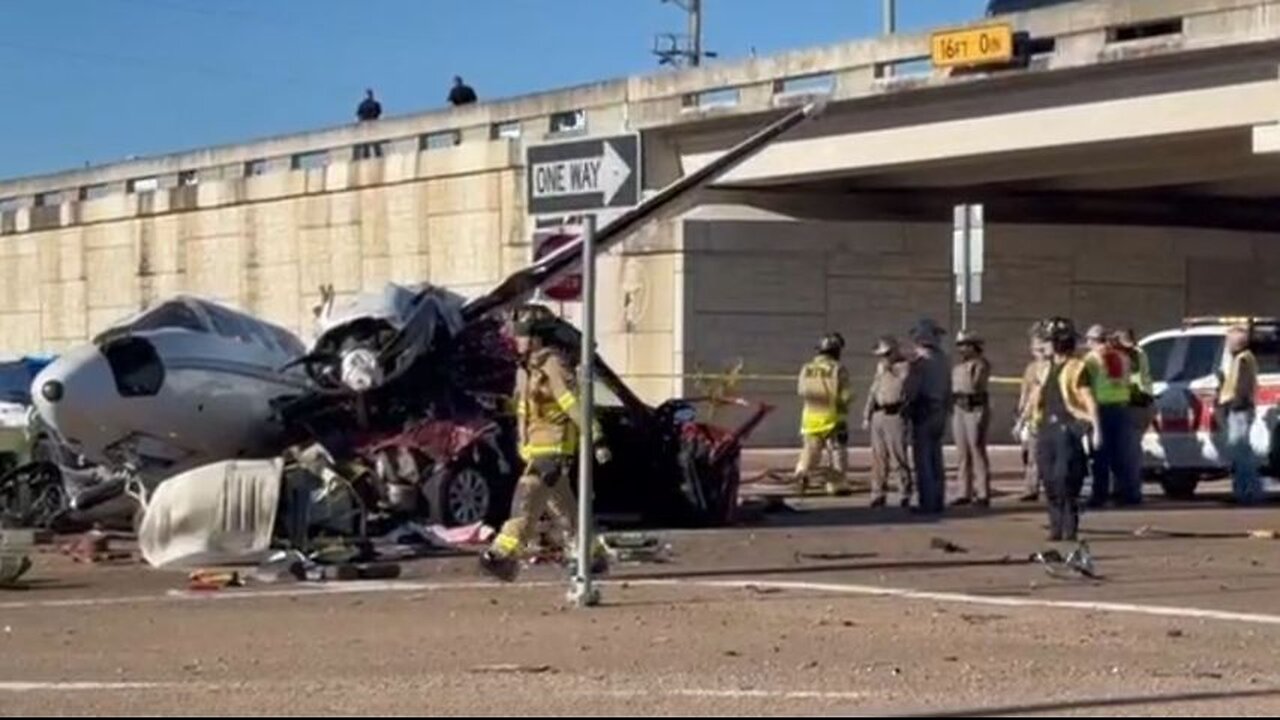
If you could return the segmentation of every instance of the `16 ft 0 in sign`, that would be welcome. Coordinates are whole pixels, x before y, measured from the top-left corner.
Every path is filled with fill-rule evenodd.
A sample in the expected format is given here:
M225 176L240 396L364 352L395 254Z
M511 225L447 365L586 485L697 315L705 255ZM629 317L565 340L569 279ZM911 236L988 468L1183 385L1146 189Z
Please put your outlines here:
M1014 47L1012 27L1006 24L997 24L935 33L931 39L931 54L932 64L936 67L972 66L1008 62L1012 60Z

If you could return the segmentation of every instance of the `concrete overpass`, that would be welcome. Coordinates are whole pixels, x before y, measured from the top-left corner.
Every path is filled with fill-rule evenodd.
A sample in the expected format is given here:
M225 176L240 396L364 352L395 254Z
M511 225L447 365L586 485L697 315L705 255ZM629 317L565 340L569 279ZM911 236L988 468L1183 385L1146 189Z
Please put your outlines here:
M881 332L901 332L920 314L953 318L949 225L952 203L981 200L988 205L986 296L974 317L1001 372L1019 371L1026 324L1049 312L1152 329L1191 313L1271 311L1280 260L1274 204L1280 138L1280 0L1120 0L1076 3L1009 17L1028 52L1025 65L953 74L928 68L929 34L858 41L737 63L643 76L495 102L0 183L0 352L61 349L152 300L180 290L212 296L304 331L320 283L348 294L392 280L425 279L477 293L529 259L533 223L524 206L523 145L633 130L643 133L645 187L653 190L699 164L783 107L821 95L831 101L826 118L736 170L688 216L651 227L602 263L602 345L607 356L652 397L685 390L679 374L745 361L748 372L790 373L822 331L840 329L860 348ZM762 439L784 443L793 433L786 383L746 386L784 404ZM858 356L855 374L870 367Z

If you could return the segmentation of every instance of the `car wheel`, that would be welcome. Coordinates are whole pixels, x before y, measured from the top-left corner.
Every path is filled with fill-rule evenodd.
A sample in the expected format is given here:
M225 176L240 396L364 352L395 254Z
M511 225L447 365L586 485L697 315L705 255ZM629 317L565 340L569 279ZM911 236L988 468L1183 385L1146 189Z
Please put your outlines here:
M1197 475L1185 474L1179 474L1162 477L1160 483L1165 494L1168 498L1180 500L1188 500L1194 497L1200 479Z
M495 504L496 489L488 476L478 468L470 465L464 465L451 472L440 485L439 500L440 515L444 524L449 527L465 526L489 520L492 508Z

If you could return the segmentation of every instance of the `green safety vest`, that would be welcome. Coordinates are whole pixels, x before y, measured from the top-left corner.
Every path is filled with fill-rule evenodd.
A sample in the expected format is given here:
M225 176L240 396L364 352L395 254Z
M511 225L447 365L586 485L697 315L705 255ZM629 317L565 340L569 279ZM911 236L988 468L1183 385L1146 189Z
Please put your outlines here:
M1126 354L1110 347L1098 353L1091 353L1087 360L1091 370L1092 388L1098 405L1129 405L1131 398L1131 364Z
M837 361L821 354L804 366L798 379L798 392L804 403L801 421L801 434L806 436L830 434L846 416L851 397L847 372Z

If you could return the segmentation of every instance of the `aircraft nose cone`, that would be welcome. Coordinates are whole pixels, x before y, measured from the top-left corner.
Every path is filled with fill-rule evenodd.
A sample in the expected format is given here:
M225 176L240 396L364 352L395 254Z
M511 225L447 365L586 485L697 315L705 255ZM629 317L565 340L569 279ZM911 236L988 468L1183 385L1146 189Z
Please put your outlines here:
M65 393L65 387L60 381L52 380L44 383L41 388L41 394L47 402L56 403L62 399Z

